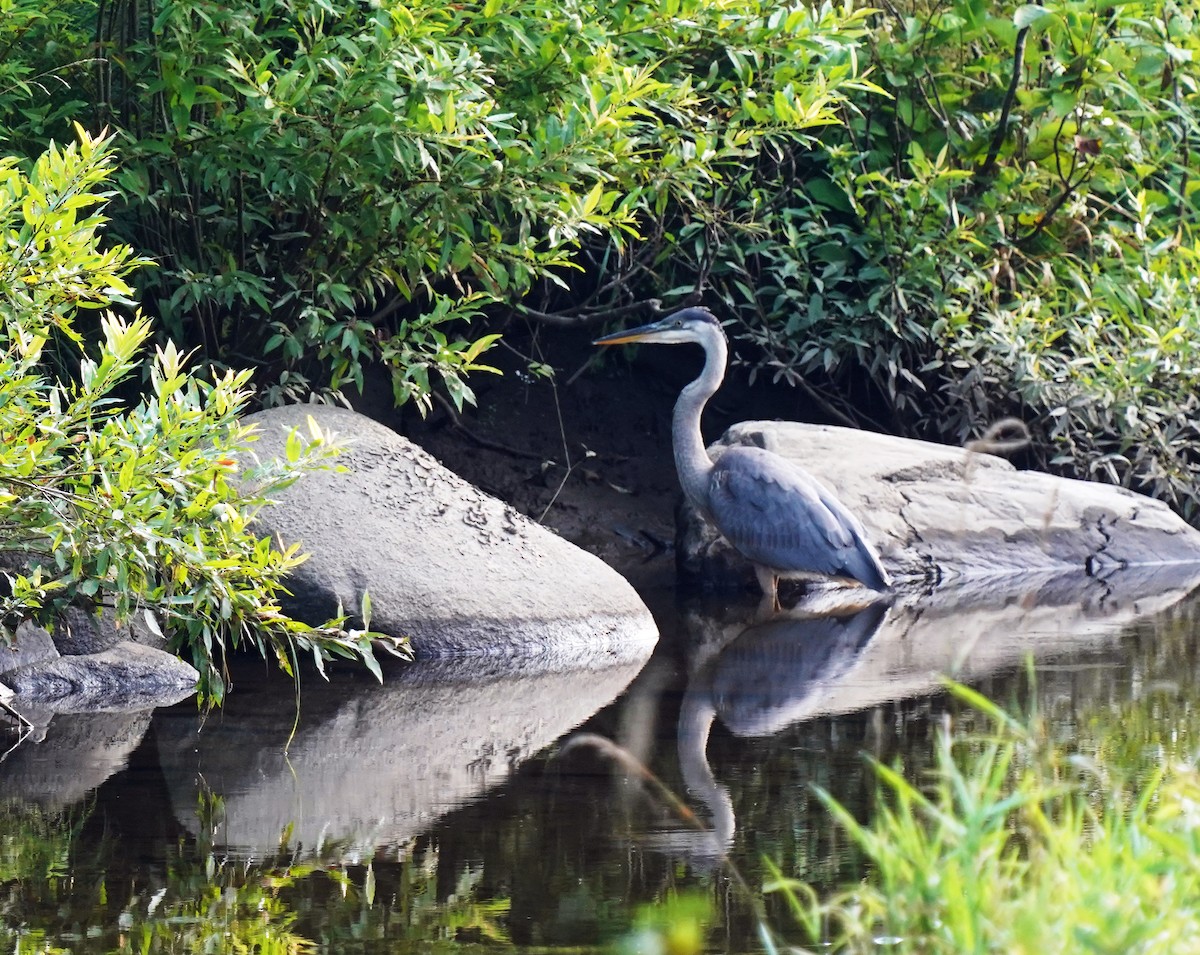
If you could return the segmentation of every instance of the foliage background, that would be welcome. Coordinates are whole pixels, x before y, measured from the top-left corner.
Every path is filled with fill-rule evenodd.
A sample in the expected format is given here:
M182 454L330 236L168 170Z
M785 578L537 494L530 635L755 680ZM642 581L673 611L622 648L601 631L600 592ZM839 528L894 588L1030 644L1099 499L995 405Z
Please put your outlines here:
M1056 0L1040 5L961 0L778 7L749 0L672 0L668 3L522 0L451 4L302 0L220 4L205 0L4 0L0 38L0 124L11 152L31 156L73 116L116 129L124 150L113 233L161 265L143 277L143 295L168 336L230 366L258 366L265 401L359 385L370 364L387 368L396 401L427 406L438 387L459 405L474 398L465 375L481 368L493 326L514 314L557 326L701 299L720 307L753 370L798 387L825 418L956 442L1013 413L1034 427L1033 464L1137 487L1166 499L1189 518L1197 514L1194 328L1196 312L1195 180L1189 174L1197 119L1196 4Z
M113 260L96 287L65 282L52 257L22 263L31 279L4 317L33 325L8 335L15 372L46 400L72 383L95 402L168 392L226 415L249 400L247 370L256 369L260 402L361 388L369 368L385 369L396 402L427 410L437 389L459 407L475 399L466 375L483 370L497 328L514 316L552 326L599 323L701 299L719 307L753 372L795 386L824 418L957 442L1005 415L1021 416L1034 430L1031 464L1148 490L1194 520L1200 511L1196 415L1197 250L1192 155L1197 123L1197 5L1186 2L991 4L970 0L776 6L755 0L496 0L459 4L350 0L54 0L0 0L0 143L8 183L36 189L35 158L77 137L69 122L109 128L120 153L113 196L66 192L65 203L110 200L104 238L88 224L87 253L145 263L136 294ZM77 587L153 588L145 553L122 574L104 533L50 540L70 576L65 596L89 596ZM129 304L140 296L162 343L157 360L142 351L151 325L96 321L82 305ZM38 227L37 195L11 195L12 234ZM42 580L26 578L14 606L47 606ZM199 379L183 369L181 356L198 347L205 363ZM137 471L128 491L152 501L151 477ZM94 421L80 419L80 441L98 438ZM192 452L167 442L166 459Z
M457 330L489 308L517 305L534 287L555 288L577 305L579 271L619 296L681 237L663 233L669 219L705 218L724 179L771 143L811 142L810 129L833 121L832 108L855 83L853 45L862 35L867 14L844 7L781 7L743 0L553 4L540 0L454 4L305 0L224 4L203 0L84 0L43 10L27 0L8 0L10 46L28 61L9 66L8 114L13 140L40 140L72 112L117 129L125 148L113 234L160 261L142 289L168 335L223 361L269 366L268 401L362 382L363 362L378 361L389 369L396 400L427 404L430 385L440 384L458 405L472 396L463 378L491 339L459 339Z
M1036 431L1030 464L1138 488L1168 501L1187 517L1196 519L1196 342L1197 300L1194 155L1197 120L1197 7L1188 3L1049 2L1043 5L889 2L874 19L863 57L872 78L891 95L857 97L789 175L778 179L766 205L749 192L738 205L760 236L726 246L711 281L762 352L757 368L812 392L831 415L902 434L962 441L1005 415L1019 415Z
M51 629L68 606L113 610L121 623L140 611L150 628L196 665L201 699L220 701L225 690L225 647L249 644L290 672L298 652L312 653L319 667L332 656L358 658L378 674L369 633L345 630L340 619L316 628L289 618L278 606L288 572L302 560L299 543L279 544L258 535L251 521L270 496L310 468L328 466L331 439L316 429L288 440L286 459L251 468L245 451L254 438L252 427L238 420L250 396L247 370L196 375L172 341L149 352L151 321L139 312L124 316L109 306L128 303L130 273L147 263L121 244L101 248L107 181L112 172L111 140L93 138L77 126L77 143L62 149L52 146L24 173L13 159L0 159L0 455L0 559L5 585L0 592L0 632L9 644L21 622L31 619ZM93 315L92 342L79 332ZM146 381L127 388L141 371Z

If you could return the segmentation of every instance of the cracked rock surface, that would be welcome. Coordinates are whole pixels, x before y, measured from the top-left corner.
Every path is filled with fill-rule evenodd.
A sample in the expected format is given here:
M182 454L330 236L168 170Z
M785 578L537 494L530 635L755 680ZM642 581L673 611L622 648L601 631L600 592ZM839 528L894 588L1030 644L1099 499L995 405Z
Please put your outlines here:
M1160 502L1119 487L1018 470L1005 460L985 453L850 429L788 422L749 421L733 426L709 450L716 457L726 447L742 444L758 445L795 461L828 487L863 522L889 570L900 582L933 582L1045 572L1101 577L1124 568L1200 563L1200 534ZM679 564L681 576L693 584L719 588L730 582L740 587L753 582L752 568L684 502L679 515Z
M346 445L337 462L346 470L307 474L258 515L262 530L288 543L299 541L310 556L291 576L289 612L316 624L336 615L339 605L355 615L365 591L372 597L372 630L410 638L418 658L465 654L538 656L545 665L577 666L591 659L637 659L648 655L658 636L652 617L632 587L606 564L453 474L427 453L392 430L360 414L329 406L306 405L275 408L246 417L260 429L251 453L261 460L283 456L288 432L297 427L306 436L308 416Z

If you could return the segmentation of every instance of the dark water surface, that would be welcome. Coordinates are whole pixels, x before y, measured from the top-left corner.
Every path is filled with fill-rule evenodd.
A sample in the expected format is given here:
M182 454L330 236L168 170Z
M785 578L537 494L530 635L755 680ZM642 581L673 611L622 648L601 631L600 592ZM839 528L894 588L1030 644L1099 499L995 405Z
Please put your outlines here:
M856 614L747 624L749 606L666 605L657 614L664 635L652 659L548 673L522 662L392 667L382 687L362 672L338 671L327 684L308 674L297 716L294 685L257 662L244 662L225 710L202 719L191 702L145 714L59 714L40 743L7 735L0 787L0 941L11 952L384 952L474 947L597 948L630 939L647 903L700 899L711 903L708 949L757 951L753 912L721 859L724 853L749 886L761 886L769 864L823 887L860 875L851 848L812 794L811 783L824 787L862 818L868 814L875 785L864 753L917 772L930 761L932 732L957 707L939 685L938 673L952 673L1003 703L1034 700L1060 739L1084 738L1140 706L1139 746L1195 745L1183 715L1196 710L1200 604L1187 577L1157 572L1124 588L1100 583L1066 597L1054 581L1005 592L995 586ZM579 730L617 742L696 812L690 826L651 779L622 772L611 755L590 744L557 751L563 740ZM786 907L771 898L767 914L786 936Z

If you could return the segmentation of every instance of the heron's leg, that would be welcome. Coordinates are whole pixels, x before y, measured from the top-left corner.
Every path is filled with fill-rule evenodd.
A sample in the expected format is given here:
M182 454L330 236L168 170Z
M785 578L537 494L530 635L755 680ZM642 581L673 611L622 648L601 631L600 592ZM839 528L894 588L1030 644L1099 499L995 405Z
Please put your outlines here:
M763 594L763 598L760 608L760 616L764 616L776 614L782 610L778 595L778 575L769 568L755 564L755 572Z

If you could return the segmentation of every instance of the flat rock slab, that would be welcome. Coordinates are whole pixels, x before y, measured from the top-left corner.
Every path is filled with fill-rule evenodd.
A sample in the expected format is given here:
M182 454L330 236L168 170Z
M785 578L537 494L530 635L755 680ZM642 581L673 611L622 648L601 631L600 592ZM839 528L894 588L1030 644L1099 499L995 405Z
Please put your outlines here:
M283 457L288 433L298 427L305 436L309 416L346 446L338 460L345 472L326 471L305 475L258 515L261 529L287 543L298 542L311 557L292 574L286 609L300 619L318 624L335 615L339 605L355 615L365 591L371 595L373 630L410 639L419 658L466 654L549 656L577 666L589 659L637 659L657 641L657 629L649 612L629 583L603 562L459 478L402 436L362 415L330 406L292 405L247 416L261 435L251 450L260 460Z
M987 576L1070 571L1101 577L1120 568L1200 562L1200 534L1160 502L1120 487L1068 479L1032 471L1019 471L1003 458L962 449L850 429L788 422L757 422L735 424L709 451L716 457L726 447L741 444L758 445L795 461L824 483L864 523L888 570L900 580L935 582ZM680 573L691 582L716 587L732 582L739 586L754 581L750 566L686 503L680 511Z
M69 608L52 633L26 620L19 626L13 647L0 644L0 693L9 705L37 725L44 714L142 710L179 701L194 693L200 676L193 666L166 650L166 641L143 625L137 615L118 626L114 615L107 609L95 617L78 608Z
M19 712L25 713L28 708L47 709L57 713L73 713L138 710L175 703L195 693L198 675L193 667L175 655L128 641L96 653L63 656L22 666L3 673L0 679L15 694L8 701Z

